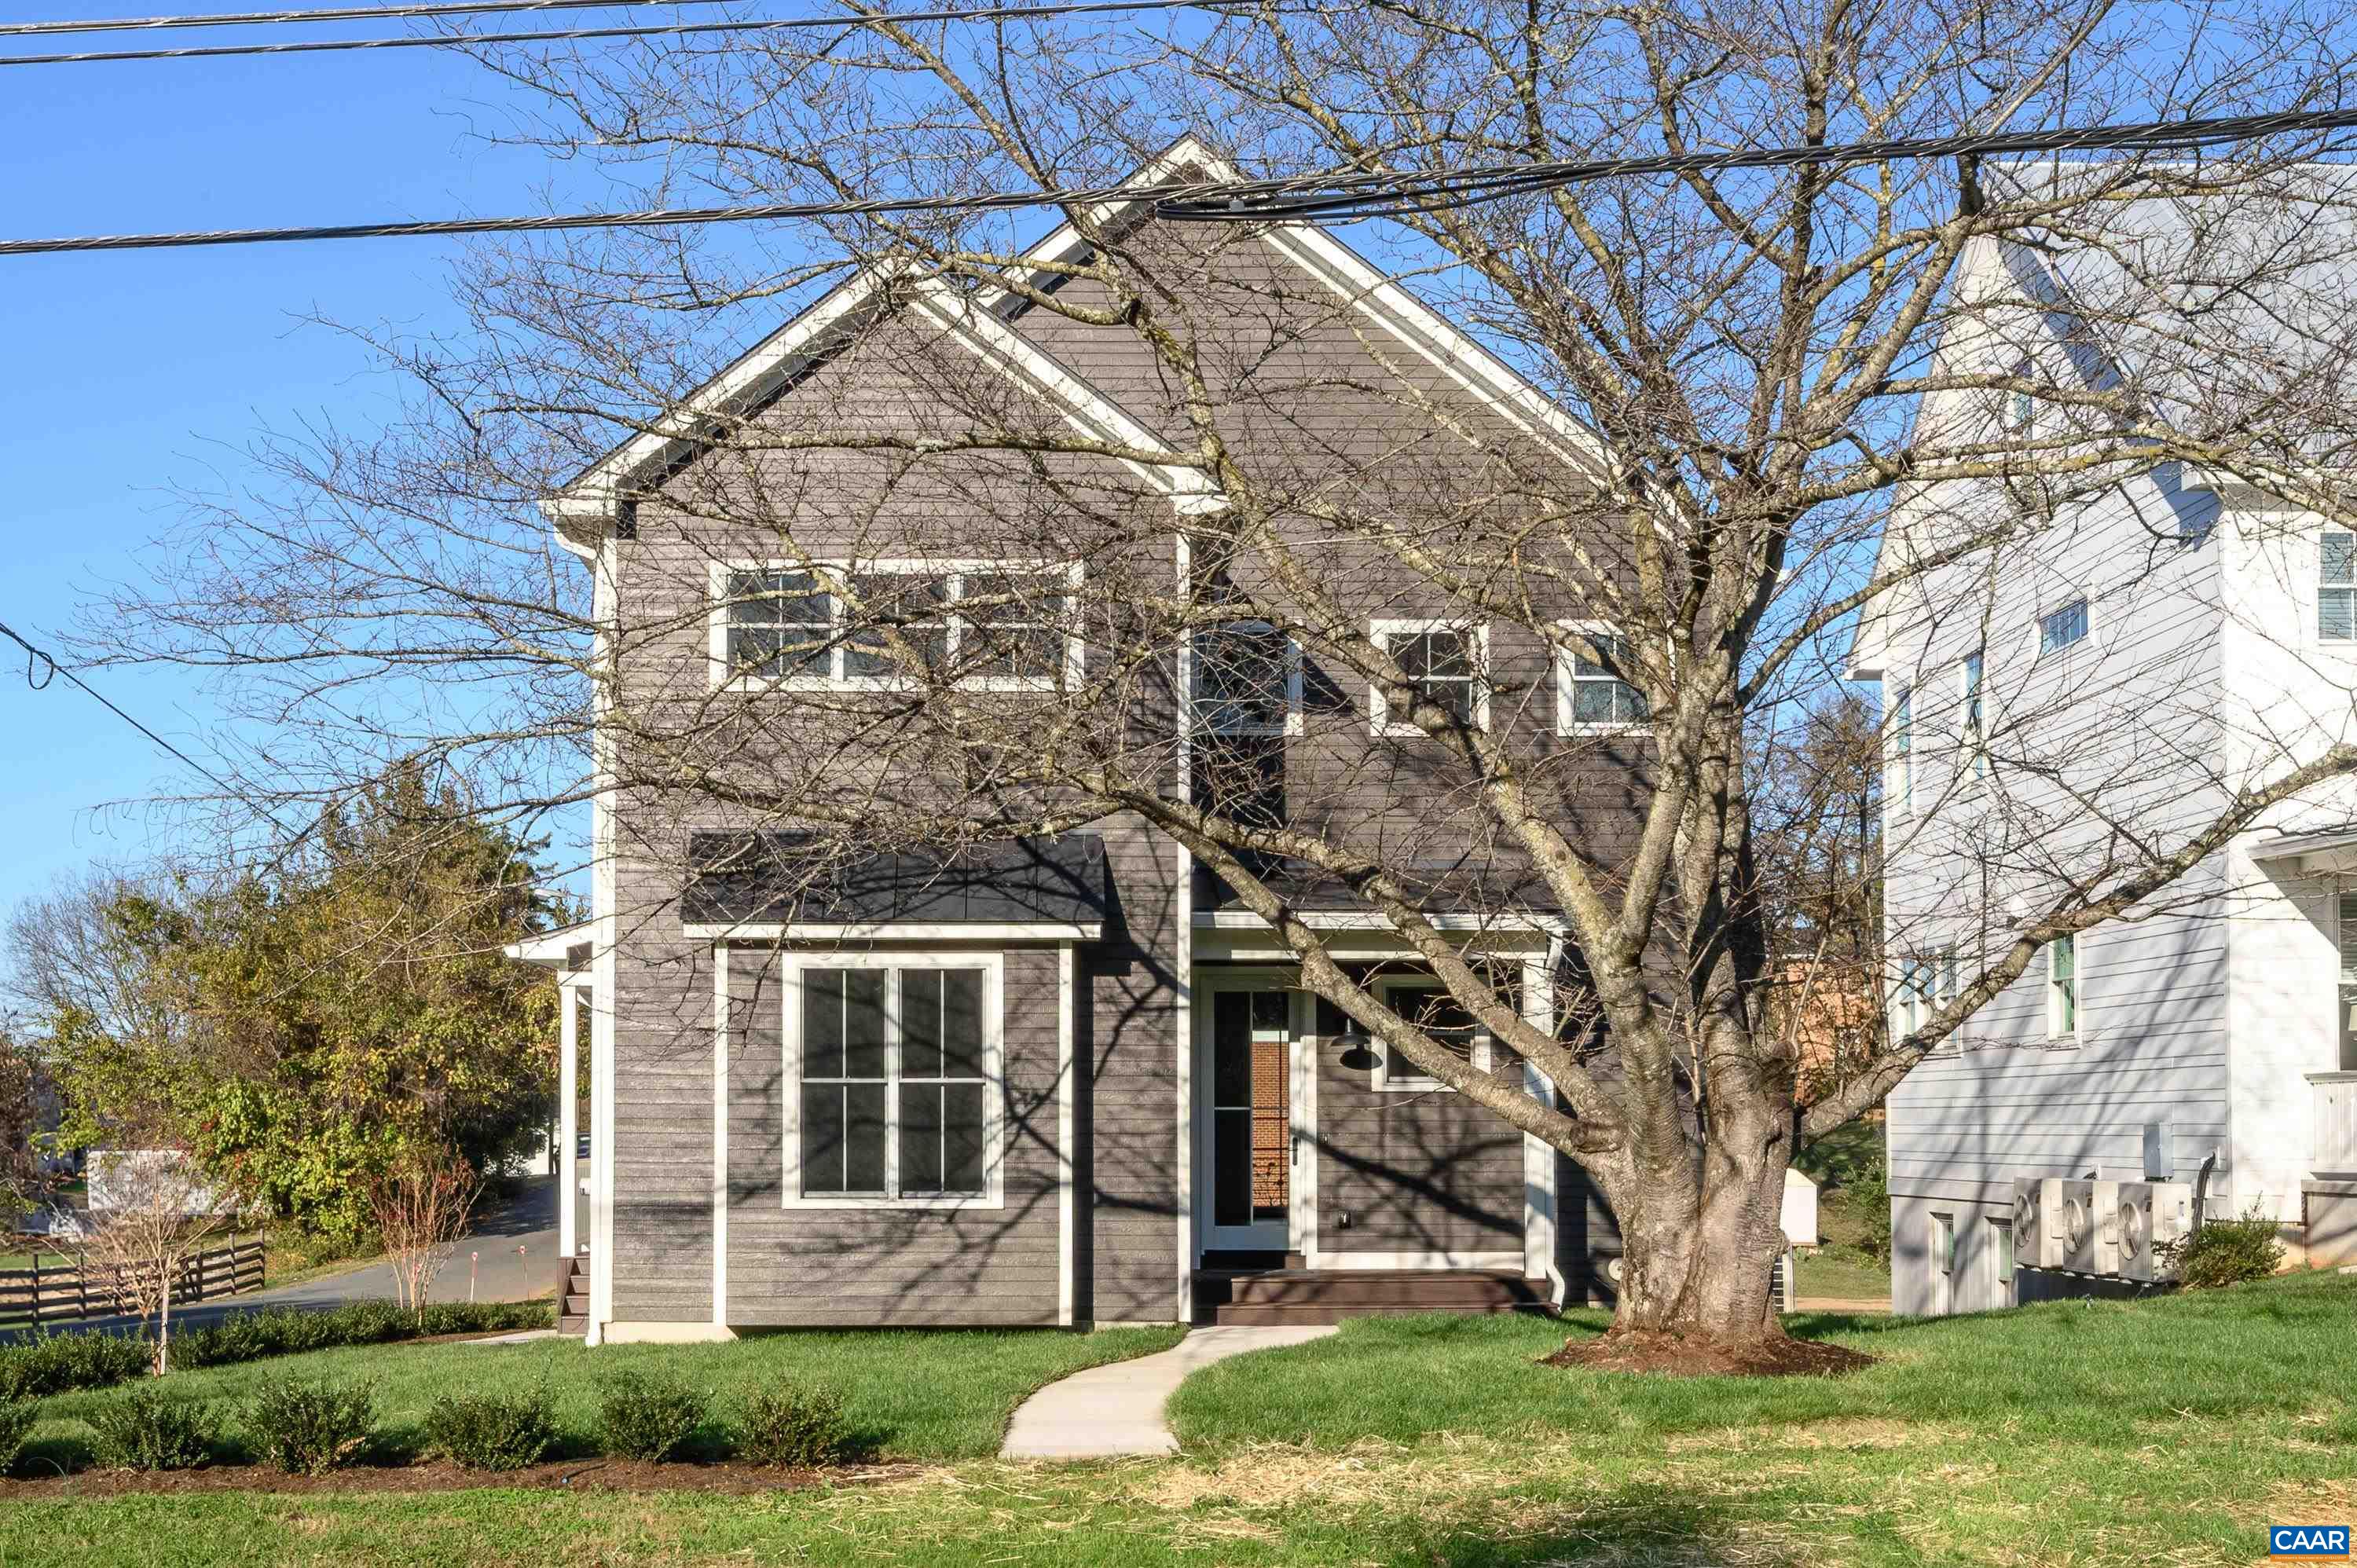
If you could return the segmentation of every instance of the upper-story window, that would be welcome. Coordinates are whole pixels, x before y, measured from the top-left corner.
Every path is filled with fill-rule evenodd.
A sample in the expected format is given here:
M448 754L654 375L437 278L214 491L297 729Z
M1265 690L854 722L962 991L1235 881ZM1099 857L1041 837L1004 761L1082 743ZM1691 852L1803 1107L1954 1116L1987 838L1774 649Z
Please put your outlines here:
M2028 435L2033 431L2037 416L2037 399L2029 389L2018 386L2008 392L2006 399L2003 424L2005 433L2011 435ZM2011 377L2018 383L2035 380L2038 372L2034 362L2025 358L2012 369Z
M1385 619L1374 621L1370 632L1377 646L1399 665L1409 682L1458 722L1485 729L1491 716L1487 626L1434 619ZM1404 715L1395 717L1381 683L1372 690L1371 708L1375 732L1387 735L1413 735L1424 733Z
M1568 648L1557 650L1558 730L1566 734L1625 728L1647 720L1650 711L1642 693L1623 676L1631 669L1628 639L1606 623L1566 623L1565 629L1578 634L1602 659Z
M1197 633L1193 640L1192 684L1197 722L1208 730L1222 735L1271 736L1300 734L1303 689L1303 662L1299 644L1265 621L1247 620L1226 623Z
M1961 708L1961 740L1966 751L1973 778L1985 778L1988 766L1983 692L1984 655L1979 650L1966 656L1958 665Z
M1045 564L908 560L827 564L807 567L773 564L742 564L716 568L710 650L716 682L810 688L878 688L907 684L921 674L946 677L971 690L1047 690L1081 678L1081 647L1072 628L1077 568Z
M2057 938L2047 945L2048 972L2047 991L2048 1031L2050 1037L2074 1039L2078 1032L2079 995L2075 933Z
M2357 536L2344 531L2328 530L2321 534L2319 561L2318 623L2319 638L2330 640L2357 639Z
M2083 596L2040 618L2040 646L2041 655L2058 652L2085 639L2089 629L2089 607L2086 598Z

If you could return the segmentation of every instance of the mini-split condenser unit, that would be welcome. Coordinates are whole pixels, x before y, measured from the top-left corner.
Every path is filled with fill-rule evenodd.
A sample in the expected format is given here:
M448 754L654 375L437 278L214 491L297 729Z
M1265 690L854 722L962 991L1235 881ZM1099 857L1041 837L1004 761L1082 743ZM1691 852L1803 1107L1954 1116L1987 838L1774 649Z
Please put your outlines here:
M2113 1275L2118 1273L2118 1182L2068 1179L2062 1183L2064 1269L2085 1274Z
M2050 1269L2065 1267L2065 1249L2061 1227L2063 1217L2062 1179L2058 1177L2016 1178L2014 1185L2014 1214L2012 1234L2015 1261L2018 1266Z
M2169 1249L2190 1230L2191 1190L2189 1184L2170 1182L2123 1182L2118 1185L2116 1209L2118 1273L2126 1280L2157 1281L2175 1278L2174 1267L2167 1256Z

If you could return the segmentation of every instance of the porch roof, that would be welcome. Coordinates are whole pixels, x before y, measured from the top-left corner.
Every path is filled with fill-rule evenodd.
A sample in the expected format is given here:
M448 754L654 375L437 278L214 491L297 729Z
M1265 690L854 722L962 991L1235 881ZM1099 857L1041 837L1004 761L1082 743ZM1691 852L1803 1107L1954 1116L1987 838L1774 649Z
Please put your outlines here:
M1031 835L951 853L887 852L846 857L813 832L786 831L692 833L681 918L690 930L773 927L842 931L895 927L981 927L1091 935L1113 918L1103 840L1094 833L1076 832L1051 839Z
M2333 874L2357 872L2357 822L2345 822L2332 827L2297 834L2285 834L2254 843L2248 851L2255 862L2273 865L2291 863L2291 868L2305 874Z

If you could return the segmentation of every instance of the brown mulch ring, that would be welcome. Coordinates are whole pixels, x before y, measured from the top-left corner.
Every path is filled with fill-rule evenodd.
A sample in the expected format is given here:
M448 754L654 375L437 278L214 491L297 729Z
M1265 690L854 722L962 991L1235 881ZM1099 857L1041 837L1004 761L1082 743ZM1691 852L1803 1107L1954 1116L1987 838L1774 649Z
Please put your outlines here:
M922 1473L915 1465L865 1465L829 1469L787 1469L724 1463L654 1463L603 1458L582 1458L500 1472L465 1469L446 1462L409 1465L356 1466L317 1477L293 1476L259 1465L217 1465L180 1471L91 1470L26 1479L0 1480L0 1503L135 1494L194 1494L238 1491L301 1494L434 1493L489 1487L611 1491L692 1491L736 1494L809 1490L826 1487L901 1481Z
M1738 1341L1662 1332L1615 1329L1590 1340L1572 1342L1540 1361L1541 1365L1606 1371L1661 1373L1674 1376L1841 1376L1874 1364L1877 1358L1839 1346L1775 1335Z

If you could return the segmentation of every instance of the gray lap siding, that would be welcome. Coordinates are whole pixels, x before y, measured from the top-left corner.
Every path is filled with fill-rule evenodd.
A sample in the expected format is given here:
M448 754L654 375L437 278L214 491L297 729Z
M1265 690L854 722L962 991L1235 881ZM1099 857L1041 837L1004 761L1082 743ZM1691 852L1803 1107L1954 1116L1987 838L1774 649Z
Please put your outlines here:
M948 1209L905 1208L826 1209L785 1208L784 1110L790 1092L783 1050L783 996L777 950L737 948L731 958L730 998L736 1024L729 1065L726 1321L739 1326L954 1324L1052 1325L1059 1319L1060 1249L1057 1141L1059 952L1052 945L1004 950L1002 1207Z
M1519 1252L1523 1241L1525 1188L1523 1136L1490 1111L1455 1093L1378 1091L1371 1070L1344 1065L1338 1048L1322 1039L1318 1047L1318 1245L1320 1252Z

